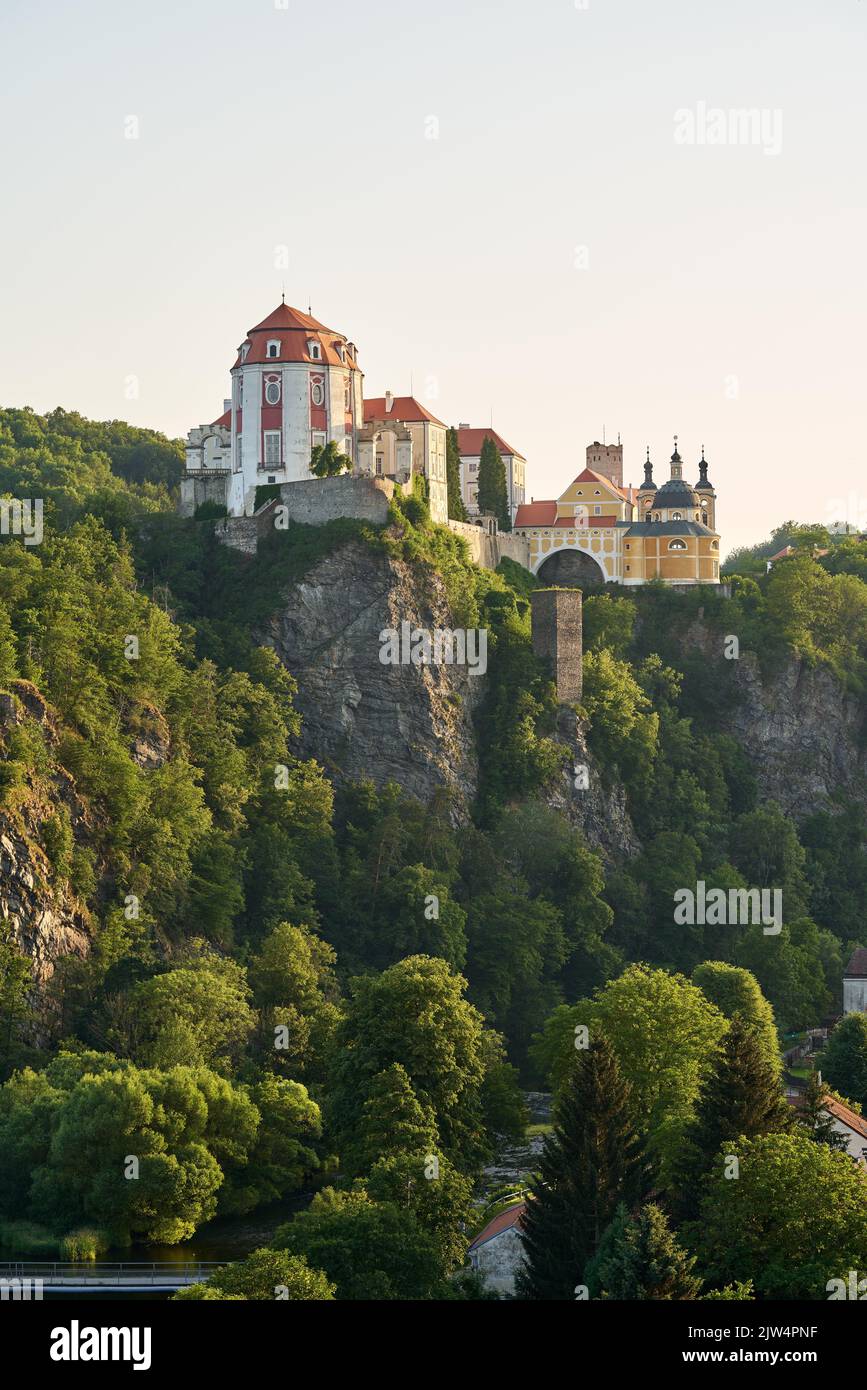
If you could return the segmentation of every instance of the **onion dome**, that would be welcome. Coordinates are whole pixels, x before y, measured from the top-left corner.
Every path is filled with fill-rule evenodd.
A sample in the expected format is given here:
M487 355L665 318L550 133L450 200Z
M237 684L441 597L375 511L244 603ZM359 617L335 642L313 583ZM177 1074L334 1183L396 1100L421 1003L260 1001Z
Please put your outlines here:
M699 465L700 477L699 481L696 485L696 491L714 492L713 486L709 481L707 476L708 466L704 456L704 448L702 444L702 453Z

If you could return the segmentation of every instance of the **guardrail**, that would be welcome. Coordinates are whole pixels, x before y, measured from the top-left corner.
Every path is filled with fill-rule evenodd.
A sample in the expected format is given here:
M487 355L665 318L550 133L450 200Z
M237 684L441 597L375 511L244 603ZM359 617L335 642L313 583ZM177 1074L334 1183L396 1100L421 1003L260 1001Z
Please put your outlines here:
M13 1261L0 1263L0 1280L41 1280L45 1287L81 1286L86 1285L123 1288L178 1287L205 1280L216 1270L228 1262L86 1262Z

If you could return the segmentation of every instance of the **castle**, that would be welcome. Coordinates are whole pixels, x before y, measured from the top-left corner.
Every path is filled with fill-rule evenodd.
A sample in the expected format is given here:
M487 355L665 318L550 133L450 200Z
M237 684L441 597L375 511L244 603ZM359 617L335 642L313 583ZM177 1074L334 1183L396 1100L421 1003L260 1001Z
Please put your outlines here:
M186 473L182 482L181 511L189 515L206 500L225 506L230 517L252 516L258 486L287 484L312 479L310 465L313 448L334 442L347 459L351 473L360 477L384 477L405 485L415 473L425 477L432 519L443 522L447 520L446 427L412 397L396 398L391 394L365 401L362 392L363 375L354 342L284 302L246 334L231 370L231 396L224 400L224 412L214 423L191 430L186 444Z
M698 466L699 478L693 487L683 477L683 463L676 444L670 462L670 478L657 488L648 448L641 487L623 486L623 445L605 445L596 441L587 447L585 468L557 499L526 503L517 508L513 533L526 539L528 550L527 568L550 585L590 585L612 582L629 586L642 585L655 578L674 585L719 584L719 535L715 528L716 493L710 481L703 448Z
M415 475L425 479L432 520L465 533L475 557L486 563L508 553L550 586L583 586L609 582L636 586L657 578L674 585L719 584L719 536L715 528L715 496L703 450L694 487L685 481L676 436L670 478L657 488L648 452L643 483L638 488L623 485L623 447L596 442L587 447L585 468L556 500L525 502L526 460L493 430L460 425L457 431L462 496L471 513L477 512L477 473L483 439L492 438L503 456L513 531L496 543L492 538L493 519L479 518L482 529L449 520L446 469L447 426L411 396L365 398L356 344L284 301L244 336L231 371L231 393L218 420L190 431L186 445L186 469L181 485L181 513L191 515L205 502L225 508L230 519L252 518L257 512L257 489L278 486L285 502L295 502L307 521L385 511L389 487L409 488ZM330 444L346 457L347 471L336 489L311 473L312 450ZM227 533L228 544L246 545L248 540ZM301 490L286 485L307 483Z

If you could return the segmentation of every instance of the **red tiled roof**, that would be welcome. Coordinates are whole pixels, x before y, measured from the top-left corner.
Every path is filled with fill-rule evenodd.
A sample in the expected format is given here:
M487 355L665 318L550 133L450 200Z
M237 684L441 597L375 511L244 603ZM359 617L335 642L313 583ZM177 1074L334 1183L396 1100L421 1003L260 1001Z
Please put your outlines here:
M221 427L226 429L230 428L231 420L231 409L229 409L211 424L214 426Z
M483 442L487 438L491 438L501 454L505 454L523 457L496 432L491 428L460 428L456 430L459 454L463 457L471 457L480 456Z
M867 1121L863 1116L859 1115L841 1102L829 1095L824 1098L822 1105L825 1110L856 1133L867 1139Z
M867 978L867 947L857 947L848 963L844 974L844 978Z
M366 398L363 403L365 423L369 423L378 420L392 420L418 422L423 420L443 426L443 422L435 417L413 397L393 397L391 411L386 411L386 397Z
M572 482L579 482L590 481L602 483L611 489L620 496L625 498L627 494L625 490L621 488L609 478L589 468L585 468Z
M552 526L557 516L557 503L554 499L521 504L517 507L513 527L542 526Z
M347 350L347 339L341 334L328 328L312 317L284 303L249 331L245 340L251 345L243 364L308 362L312 365L357 366ZM280 337L280 351L276 358L266 358L267 340ZM311 339L320 343L322 360L309 356L308 343ZM243 365L240 350L234 366ZM342 361L338 348L343 348L346 359Z
M504 1232L517 1226L520 1222L526 1208L526 1203L522 1201L500 1212L490 1221L469 1245L469 1251L473 1250Z

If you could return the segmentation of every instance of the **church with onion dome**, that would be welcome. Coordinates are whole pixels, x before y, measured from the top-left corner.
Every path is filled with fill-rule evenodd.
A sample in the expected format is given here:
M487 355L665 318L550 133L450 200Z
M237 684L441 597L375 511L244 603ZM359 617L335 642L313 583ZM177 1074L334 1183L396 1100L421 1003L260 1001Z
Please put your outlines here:
M678 586L719 583L720 539L716 526L716 493L709 479L703 445L695 484L684 479L684 466L675 435L669 478L657 485L648 447L641 487L623 486L623 445L590 444L587 448L587 465L558 499L525 503L517 508L513 532L527 540L530 570L547 585L591 585L611 582L633 587L655 580Z

